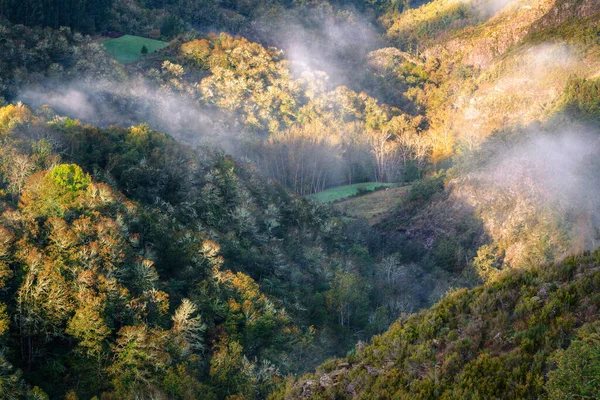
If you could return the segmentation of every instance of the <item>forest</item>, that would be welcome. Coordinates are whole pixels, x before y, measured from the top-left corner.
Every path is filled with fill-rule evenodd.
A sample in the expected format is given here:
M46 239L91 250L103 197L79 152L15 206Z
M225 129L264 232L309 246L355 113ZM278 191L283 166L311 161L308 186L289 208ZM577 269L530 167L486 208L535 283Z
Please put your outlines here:
M600 3L587 0L0 0L0 399L212 399L217 400L338 399L600 399L600 86Z

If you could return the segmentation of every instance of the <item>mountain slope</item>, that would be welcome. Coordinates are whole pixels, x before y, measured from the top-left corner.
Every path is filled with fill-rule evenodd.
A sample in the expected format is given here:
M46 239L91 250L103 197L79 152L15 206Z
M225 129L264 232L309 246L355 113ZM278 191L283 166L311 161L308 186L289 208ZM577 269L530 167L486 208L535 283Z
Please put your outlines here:
M373 263L368 253L345 238L342 221L326 207L300 199L278 184L264 180L248 165L237 163L218 149L209 147L191 148L145 126L101 129L55 115L48 108L35 112L20 104L0 107L0 349L0 388L16 398L45 392L54 399L70 393L86 398L101 395L105 398L225 398L236 393L247 398L264 398L283 373L309 367L347 347L367 324L368 282L359 277Z
M322 365L316 372L289 383L286 389L271 397L272 399L323 398L385 399L396 398L426 399L431 398L456 399L471 398L536 399L560 389L547 385L547 374L554 369L553 357L561 356L560 349L568 348L576 338L597 341L600 331L598 308L600 304L600 250L595 253L569 259L556 265L532 267L526 271L513 272L474 290L460 290L449 295L430 309L398 321L385 334L375 337L369 345L359 344L355 353L342 360L332 360ZM583 385L592 377L577 377Z
M368 345L360 343L345 359L328 361L311 374L289 381L272 398L441 399L480 399L597 398L599 318L600 251L569 256L598 246L597 184L598 114L599 25L600 9L594 1L567 1L457 2L438 0L406 13L382 18L389 39L407 53L382 48L371 54L377 73L407 84L405 95L428 122L423 134L431 140L430 161L451 169L412 186L415 200L422 193L422 200L404 203L394 215L376 226L386 240L398 243L398 253L405 259L421 254L421 261L448 268L473 282L472 273L487 282L482 287L454 291L428 310L400 319ZM481 6L493 3L502 7L486 14Z

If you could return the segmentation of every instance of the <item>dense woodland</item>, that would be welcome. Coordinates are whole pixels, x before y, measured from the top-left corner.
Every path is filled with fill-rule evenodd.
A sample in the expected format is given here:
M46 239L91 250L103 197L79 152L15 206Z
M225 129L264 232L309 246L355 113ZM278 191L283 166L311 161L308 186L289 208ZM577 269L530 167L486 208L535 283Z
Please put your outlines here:
M26 1L0 0L0 399L155 399L438 398L557 399L596 398L600 390L598 306L600 247L600 135L600 6L593 0L360 0L349 1L287 0L160 0ZM330 188L366 182L406 185L406 194L375 219L351 217L337 205L320 202L308 196ZM168 42L161 51L135 50L139 60L125 65L107 54L103 40L126 34Z

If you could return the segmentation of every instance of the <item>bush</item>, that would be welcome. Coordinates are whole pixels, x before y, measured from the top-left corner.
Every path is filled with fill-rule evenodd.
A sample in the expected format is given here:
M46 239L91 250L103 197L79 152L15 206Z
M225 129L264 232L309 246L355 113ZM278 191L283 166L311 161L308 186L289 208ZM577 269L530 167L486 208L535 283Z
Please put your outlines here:
M413 203L422 204L428 201L436 194L443 191L444 187L443 180L444 175L441 173L433 177L429 178L425 178L418 181L414 183L412 187L408 198L409 202Z
M593 79L589 80L580 78L573 78L568 81L562 102L560 107L569 114L578 118L600 122L600 79Z
M596 334L592 334L574 342L565 350L558 350L552 358L557 368L548 374L549 379L547 384L547 388L549 399L588 399L596 398L600 392L600 352L600 335Z

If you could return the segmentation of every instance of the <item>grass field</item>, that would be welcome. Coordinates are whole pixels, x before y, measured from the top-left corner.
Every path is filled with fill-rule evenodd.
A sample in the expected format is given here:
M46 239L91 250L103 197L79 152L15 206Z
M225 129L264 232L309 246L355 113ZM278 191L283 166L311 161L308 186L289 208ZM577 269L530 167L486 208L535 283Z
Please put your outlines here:
M130 35L125 35L118 38L104 40L103 42L106 52L117 59L121 63L126 64L134 62L142 57L141 51L144 44L147 48L149 54L168 46L167 42Z
M391 183L367 182L369 183L362 183L350 185L341 186L333 188L314 194L305 197L312 198L318 200L322 202L331 202L343 199L350 196L356 195L361 188L369 191L373 191L377 187L385 186L386 187L392 187L396 184Z
M335 205L347 218L365 218L372 224L380 222L391 210L396 209L410 189L409 185L404 187L393 187L388 190L377 191L366 195L348 199L340 202Z

